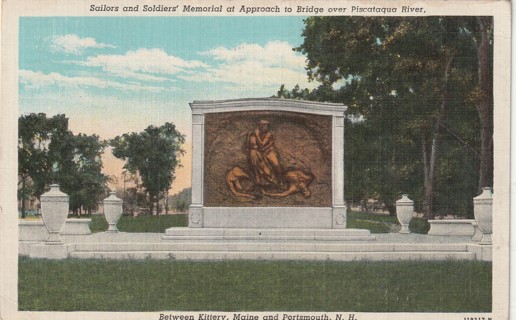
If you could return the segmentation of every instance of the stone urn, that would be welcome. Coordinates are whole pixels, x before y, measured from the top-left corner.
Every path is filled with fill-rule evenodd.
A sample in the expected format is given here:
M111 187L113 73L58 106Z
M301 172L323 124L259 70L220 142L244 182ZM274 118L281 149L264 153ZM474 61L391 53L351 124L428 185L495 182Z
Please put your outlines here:
M115 196L115 191L111 191L109 197L103 200L104 208L104 212L105 218L109 225L107 233L115 233L119 232L116 226L122 214L122 207L123 201Z
M493 196L491 188L483 188L482 193L478 196L474 198L474 213L475 219L479 229L483 234L482 238L478 244L484 245L488 245L492 244L492 212Z
M40 196L42 219L47 230L48 230L49 236L45 244L58 245L63 244L60 235L61 230L66 222L69 210L69 196L59 190L59 184L50 184L50 190Z
M396 201L396 209L397 217L402 227L399 233L406 234L410 233L409 226L410 221L412 220L414 209L413 205L413 201L408 198L408 194L403 194L401 199Z

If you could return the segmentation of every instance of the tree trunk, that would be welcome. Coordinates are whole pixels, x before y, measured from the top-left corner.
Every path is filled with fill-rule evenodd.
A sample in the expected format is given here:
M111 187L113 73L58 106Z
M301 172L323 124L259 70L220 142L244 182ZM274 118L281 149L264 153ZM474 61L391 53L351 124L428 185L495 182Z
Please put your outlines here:
M431 195L433 191L433 187L431 186L430 171L430 160L428 156L427 143L426 139L424 136L421 138L423 161L424 185L424 190L423 209L424 217L427 219L433 219L432 213L433 211L433 203Z
M26 178L25 178L22 173L22 182L21 200L21 217L23 220L26 216L26 209L25 198Z
M149 194L149 213L151 217L153 215L154 203L152 194Z
M437 179L437 169L439 150L441 131L444 121L446 108L448 103L449 96L448 95L448 85L449 75L454 57L452 53L447 61L442 86L442 97L441 104L434 128L430 150L430 154L428 155L426 140L422 138L423 147L424 175L425 182L424 187L424 204L423 202L424 216L427 219L431 219L435 218L434 206L435 194L435 186Z
M427 219L435 219L434 209L435 185L437 176L436 171L440 138L440 129L438 128L438 124L444 116L444 115L441 111L438 117L436 126L433 133L432 141L430 147L430 155L428 152L428 148L426 139L422 138L423 159L424 167L424 194L423 207L424 217Z
M159 201L160 201L159 193L158 193L155 198L156 204L156 215L159 216L161 212L161 209Z
M168 199L169 201L168 193L170 189L167 189L164 193L165 198L165 202L164 206L165 210L165 215L168 215L169 208L169 204Z
M489 57L490 41L489 29L490 17L477 17L480 31L480 40L477 47L478 53L478 71L480 95L480 100L477 108L479 115L481 127L481 155L479 175L479 181L478 188L479 192L484 187L493 187L493 95L491 66Z
M422 155L423 161L424 186L424 187L426 191L426 187L429 182L429 177L428 175L429 171L427 145L426 139L423 135L421 138ZM423 210L426 214L426 209L427 205L425 200L423 206Z

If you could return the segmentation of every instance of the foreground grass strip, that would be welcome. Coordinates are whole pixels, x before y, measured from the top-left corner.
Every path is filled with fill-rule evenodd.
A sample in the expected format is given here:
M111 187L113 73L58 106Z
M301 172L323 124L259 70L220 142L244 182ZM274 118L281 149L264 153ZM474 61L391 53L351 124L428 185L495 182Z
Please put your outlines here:
M117 226L120 231L125 232L145 232L164 233L167 228L174 227L184 227L188 226L188 214L175 214L173 215L168 215L152 216L148 215L135 217L129 216L122 216ZM369 230L373 233L389 233L393 225L400 225L396 217L381 214L354 212L347 214L348 218L347 222L348 228L363 229ZM108 225L103 215L91 215L90 229L94 232L103 232L108 229ZM429 225L426 221L414 218L409 227L412 232L417 233L427 233L429 229Z
M67 260L57 261L19 258L19 310L50 311L146 311L175 310L264 311L268 310L295 311L413 312L489 312L491 308L491 263L474 261L410 262L282 262L251 261L197 262L165 260L125 261L81 260Z

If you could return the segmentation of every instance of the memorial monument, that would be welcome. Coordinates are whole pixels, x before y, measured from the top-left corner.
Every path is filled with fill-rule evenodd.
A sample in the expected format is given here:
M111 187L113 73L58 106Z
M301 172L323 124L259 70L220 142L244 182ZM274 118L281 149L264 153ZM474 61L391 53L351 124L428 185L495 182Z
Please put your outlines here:
M215 230L241 230L241 234L247 234L244 230L254 230L257 235L289 230L293 235L296 230L316 230L322 234L329 229L340 229L339 233L326 233L326 236L347 236L351 235L373 239L368 230L346 230L346 207L344 197L344 120L346 108L343 104L325 103L284 99L262 98L216 101L195 101L190 104L192 111L192 203L189 209L189 224L190 234L220 234ZM176 239L177 234L186 235L188 231L172 228L166 231L164 239Z

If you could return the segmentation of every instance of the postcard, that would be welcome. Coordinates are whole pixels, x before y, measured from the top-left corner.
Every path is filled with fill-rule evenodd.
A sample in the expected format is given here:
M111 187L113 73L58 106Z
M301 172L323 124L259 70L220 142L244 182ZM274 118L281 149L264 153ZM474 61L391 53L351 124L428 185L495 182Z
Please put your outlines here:
M511 6L509 1L326 1L150 0L10 1L2 2L2 79L0 141L0 232L2 251L0 309L1 319L291 320L446 319L509 319L511 76Z

